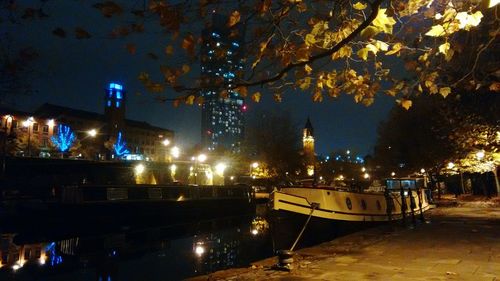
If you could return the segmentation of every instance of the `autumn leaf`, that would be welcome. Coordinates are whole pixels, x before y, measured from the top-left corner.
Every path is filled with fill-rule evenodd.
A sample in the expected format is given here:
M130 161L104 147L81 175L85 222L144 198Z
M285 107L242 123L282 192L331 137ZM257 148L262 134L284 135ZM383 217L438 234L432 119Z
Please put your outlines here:
M358 57L359 57L364 60L366 61L368 57L368 55L369 49L365 47L365 48L360 49L357 53Z
M500 91L500 82L496 82L492 83L489 87L490 92L491 91L498 92Z
M186 98L185 103L188 105L193 105L195 98L195 96L194 95L190 95Z
M242 97L246 97L248 93L247 87L243 86L239 86L241 87L236 88L236 90L239 94Z
M89 32L88 32L84 29L80 27L76 27L75 30L75 35L77 39L86 39L91 38L91 36Z
M307 64L304 66L304 70L305 70L307 74L311 74L311 73L313 69Z
M396 43L392 46L392 50L388 51L384 54L389 55L390 55L394 54L399 53L400 49L401 50L403 46L401 43Z
M299 85L300 89L305 90L309 88L311 83L311 77L306 77L303 79L301 79L297 81L298 85Z
M282 95L279 93L274 93L273 95L273 99L277 102L282 102Z
M182 67L182 70L184 74L188 73L190 70L190 66L186 64L185 63Z
M470 30L470 28L479 25L483 16L484 15L480 12L482 11L478 11L473 14L470 14L466 12L458 12L455 18L459 21L459 28L461 29Z
M65 38L66 36L66 32L61 28L57 28L53 30L52 33L56 36L60 37L61 38Z
M231 27L237 24L240 20L240 13L237 11L233 11L229 17L228 26Z
M450 61L454 53L453 49L450 48L450 43L447 42L442 44L438 47L439 53L441 53L445 55L445 59L446 61Z
M307 34L305 37L305 44L308 46L314 45L316 42L315 36L312 34Z
M260 92L257 92L253 94L251 98L252 98L253 101L257 103L260 102L261 94Z
M149 74L145 72L141 72L138 77L138 80L142 82L145 82L149 80Z
M135 44L131 43L127 43L125 47L130 54L134 55L136 52L136 48Z
M451 92L451 88L449 87L443 87L439 89L439 94L443 96L445 99Z
M398 101L402 107L406 109L407 110L409 110L412 105L412 101L407 99L400 99L402 100L398 100Z
M433 37L437 37L446 35L446 33L443 27L443 26L438 24L431 27L431 31L430 29L425 35Z
M310 50L306 47L302 47L298 49L296 53L296 57L297 61L308 61L309 59Z
M354 9L358 10L362 10L366 9L367 5L360 2L358 2L354 4L353 7Z
M172 55L174 50L172 45L169 45L165 47L165 53L168 55Z
M393 26L396 22L393 17L387 15L386 13L387 9L379 9L377 16L372 23L372 25L379 29L381 31L388 34L392 34L393 30Z
M193 35L191 34L189 34L185 36L182 42L182 48L186 50L190 55L194 55L194 47L195 40Z
M351 57L352 55L352 49L350 46L346 45L342 47L339 50L333 54L332 55L332 60L334 60L340 58L347 57Z
M204 97L200 96L199 95L196 99L196 103L198 106L202 106L204 102Z
M323 100L323 95L321 91L319 90L315 90L317 91L314 91L312 98L313 102L322 102Z
M263 0L258 3L257 9L261 15L268 11L271 6L271 0Z
M93 5L93 7L101 11L102 14L106 17L111 17L114 15L122 14L123 10L119 5L112 1L106 1L102 3L97 3Z

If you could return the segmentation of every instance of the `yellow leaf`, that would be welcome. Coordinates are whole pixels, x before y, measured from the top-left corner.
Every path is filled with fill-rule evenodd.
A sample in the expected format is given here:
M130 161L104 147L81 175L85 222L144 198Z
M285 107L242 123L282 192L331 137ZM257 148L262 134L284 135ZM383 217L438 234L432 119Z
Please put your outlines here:
M500 82L496 82L492 83L489 87L490 92L491 91L498 92L500 91Z
M204 101L204 97L200 96L199 95L196 99L196 104L200 106L203 105Z
M440 53L445 54L445 56L450 48L450 44L448 42L441 44L438 48Z
M451 88L449 87L443 87L439 89L439 94L441 94L445 99L451 92Z
M190 66L186 64L185 63L182 67L182 70L184 74L188 73L190 70Z
M299 87L303 90L305 90L309 88L311 83L311 78L309 77L307 77L303 79L297 81L299 85Z
M388 44L384 42L379 40L375 40L375 46L379 49L377 50L383 51L387 51L389 46Z
M236 88L236 90L239 94L242 97L246 97L248 93L248 91L247 87L243 86L239 86L241 87Z
M311 74L311 73L313 69L307 64L304 66L304 70L305 70L307 74Z
M314 103L315 102L322 102L323 100L323 96L320 90L316 90L313 95L312 98Z
M231 27L237 24L240 20L240 13L237 11L233 11L230 16L229 19L228 26Z
M359 57L366 61L368 56L369 49L365 47L365 48L360 49L357 53L358 57Z
M396 43L392 46L392 50L386 52L385 54L387 55L391 55L397 53L402 49L403 45L400 43Z
M145 72L141 72L138 77L138 80L142 81L140 82L145 82L149 80L149 74Z
M189 105L193 105L195 98L195 96L193 95L189 95L186 99L185 103Z
M431 31L430 29L425 35L435 37L443 36L447 34L446 33L443 27L443 26L438 24L431 27Z
M274 93L273 97L276 102L282 102L282 95L279 93Z
M314 45L316 42L315 36L311 34L307 34L305 38L305 44L308 46Z
M165 47L165 53L168 55L172 55L174 50L172 45L169 45Z
M251 98L252 98L253 101L257 103L259 102L261 97L261 93L259 92L257 92L253 94Z
M358 2L354 4L353 7L354 9L358 10L362 10L366 9L367 5L360 2Z
M445 55L445 59L446 61L450 61L454 53L454 52L450 47L450 43L447 42L442 44L437 48L439 49L439 53L441 53Z
M310 50L306 47L301 47L303 48L299 48L296 53L296 57L297 61L305 61L309 60L309 56Z
M410 110L408 109L412 106L412 102L411 100L403 99L401 100L400 101L400 105L407 110Z
M378 47L370 43L366 45L366 48L375 55L376 55L379 49L378 48Z
M352 49L350 46L346 45L342 47L339 50L333 54L332 55L332 60L334 60L340 58L347 57L351 57L352 53Z
M479 25L483 16L483 14L479 11L478 11L473 14L469 14L466 12L458 12L455 18L459 21L459 28L461 29L470 30L470 28Z
M392 34L393 28L393 26L396 22L393 17L387 16L386 11L388 9L379 9L379 11L376 18L375 19L372 23L372 25L378 28L382 31L388 34Z

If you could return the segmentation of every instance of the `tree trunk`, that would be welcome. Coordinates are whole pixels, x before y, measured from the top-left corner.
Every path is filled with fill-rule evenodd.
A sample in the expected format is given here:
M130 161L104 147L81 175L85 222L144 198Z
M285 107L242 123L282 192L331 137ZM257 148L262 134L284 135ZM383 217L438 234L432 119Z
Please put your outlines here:
M498 167L495 167L493 170L493 172L495 183L497 196L500 196L500 186L498 178Z

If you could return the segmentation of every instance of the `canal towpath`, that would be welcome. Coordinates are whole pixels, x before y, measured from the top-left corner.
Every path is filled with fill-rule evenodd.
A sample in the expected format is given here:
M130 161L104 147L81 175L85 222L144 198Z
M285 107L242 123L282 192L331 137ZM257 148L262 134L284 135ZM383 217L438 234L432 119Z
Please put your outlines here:
M352 234L312 247L301 249L295 252L293 268L290 272L272 269L278 259L274 257L256 262L245 268L237 268L220 271L208 275L191 278L190 281L213 280L380 280L453 280L496 281L500 279L500 197L493 200L465 201L443 201L441 206L426 213L427 222L418 224L413 228L409 222L405 227L400 223L394 223L372 228Z

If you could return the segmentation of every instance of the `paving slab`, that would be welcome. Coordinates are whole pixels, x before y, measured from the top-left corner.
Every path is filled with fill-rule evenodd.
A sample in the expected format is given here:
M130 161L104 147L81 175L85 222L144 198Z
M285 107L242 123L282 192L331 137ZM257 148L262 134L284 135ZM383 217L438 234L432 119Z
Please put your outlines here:
M202 276L194 277L189 280L341 280L477 280L500 281L500 207L496 205L476 203L451 207L433 209L426 214L431 223L422 223L413 228L404 227L399 224L387 224L342 237L316 246L295 251L293 268L290 272L273 270L273 265L277 263L276 257L253 263L252 267L225 270Z

